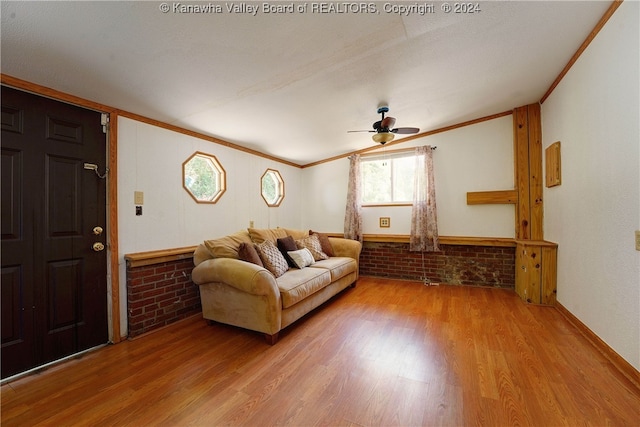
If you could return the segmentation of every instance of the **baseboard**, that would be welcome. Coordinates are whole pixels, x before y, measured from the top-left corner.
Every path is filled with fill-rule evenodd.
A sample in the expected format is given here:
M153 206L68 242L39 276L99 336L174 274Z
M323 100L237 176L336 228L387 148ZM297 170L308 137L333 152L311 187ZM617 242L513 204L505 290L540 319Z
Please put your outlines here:
M555 306L564 317L579 330L581 334L591 342L638 390L640 390L640 372L617 353L582 322L565 307L557 301Z

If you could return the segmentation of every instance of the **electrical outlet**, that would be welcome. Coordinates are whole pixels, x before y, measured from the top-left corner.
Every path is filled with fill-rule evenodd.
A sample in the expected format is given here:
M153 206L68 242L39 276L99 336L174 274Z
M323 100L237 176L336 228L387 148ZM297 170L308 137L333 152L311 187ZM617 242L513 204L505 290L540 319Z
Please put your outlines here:
M635 247L636 251L640 251L640 230L636 230L635 233Z

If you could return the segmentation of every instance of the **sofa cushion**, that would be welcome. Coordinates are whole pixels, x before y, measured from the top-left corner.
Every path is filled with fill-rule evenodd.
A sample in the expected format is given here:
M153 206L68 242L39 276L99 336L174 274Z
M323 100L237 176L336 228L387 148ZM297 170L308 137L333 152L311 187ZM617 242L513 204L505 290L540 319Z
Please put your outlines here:
M304 248L299 250L293 251L289 251L288 254L289 257L293 262L297 268L301 269L311 265L315 262L313 257L311 253L308 249Z
M251 240L252 241L257 244L263 243L264 241L269 240L275 244L278 238L283 238L287 236L287 232L282 228L268 229L264 229L248 228L248 232Z
M345 257L332 257L325 260L318 261L311 265L310 268L327 269L331 275L331 281L333 282L357 270L357 263L353 258Z
M282 307L286 308L290 307L323 288L331 283L331 275L329 270L317 268L304 268L302 269L293 269L288 271L283 275L276 279L277 285L281 293Z
M309 232L306 230L284 228L285 231L287 235L291 236L296 240L304 238L309 236Z
M217 239L209 240L205 240L204 244L211 254L212 258L232 258L239 259L238 251L241 243L252 243L248 233L245 231L240 231Z
M271 272L276 278L281 276L289 269L289 265L280 251L271 240L267 240L262 243L254 245L265 268Z
M241 243L238 251L239 259L248 262L264 267L260 257L253 243L248 243L245 242Z
M302 239L296 240L296 244L299 249L307 248L313 256L315 261L323 260L329 258L322 250L318 237L316 235L312 235Z

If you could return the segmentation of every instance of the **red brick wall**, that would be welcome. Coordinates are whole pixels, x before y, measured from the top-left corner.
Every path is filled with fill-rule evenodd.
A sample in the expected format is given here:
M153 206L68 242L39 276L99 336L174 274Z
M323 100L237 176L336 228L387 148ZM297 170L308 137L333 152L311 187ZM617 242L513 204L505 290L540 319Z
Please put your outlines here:
M198 286L191 281L190 277L193 266L192 258L133 268L128 265L127 270L128 324L129 337L134 337L141 334L201 312L201 305Z
M415 280L422 280L425 275L431 282L466 285L472 285L515 288L515 247L499 247L456 245L441 245L441 252L429 253L424 253L424 269L423 265L423 252L409 252L409 243L385 243L365 242L360 258L360 275Z

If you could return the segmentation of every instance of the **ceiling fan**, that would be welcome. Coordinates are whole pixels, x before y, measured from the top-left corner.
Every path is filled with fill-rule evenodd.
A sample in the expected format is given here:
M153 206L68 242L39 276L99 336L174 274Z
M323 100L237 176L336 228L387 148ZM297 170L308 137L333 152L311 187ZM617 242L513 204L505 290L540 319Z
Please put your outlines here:
M419 128L409 127L393 128L396 121L396 119L392 117L385 117L385 113L389 112L389 107L385 106L380 106L377 111L382 116L381 120L377 121L373 123L373 130L349 131L347 132L376 132L372 137L374 141L383 145L393 140L396 134L413 134L419 132Z

